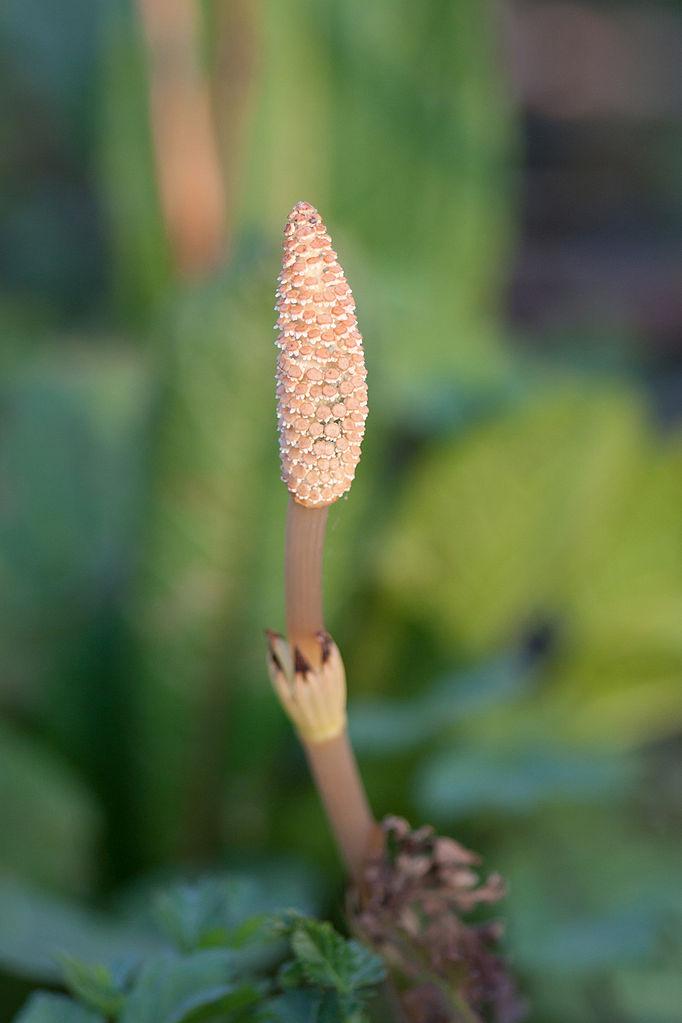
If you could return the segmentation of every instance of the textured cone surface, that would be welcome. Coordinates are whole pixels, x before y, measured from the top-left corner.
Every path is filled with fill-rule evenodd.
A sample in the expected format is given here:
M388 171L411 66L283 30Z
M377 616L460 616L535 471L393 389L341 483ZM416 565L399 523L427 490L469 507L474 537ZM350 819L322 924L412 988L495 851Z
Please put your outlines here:
M282 266L277 289L278 332L277 397L282 479L297 502L308 507L321 507L331 504L349 490L359 458L367 410L367 391L362 338L357 328L353 297L321 217L312 205L301 202L294 207L285 226Z

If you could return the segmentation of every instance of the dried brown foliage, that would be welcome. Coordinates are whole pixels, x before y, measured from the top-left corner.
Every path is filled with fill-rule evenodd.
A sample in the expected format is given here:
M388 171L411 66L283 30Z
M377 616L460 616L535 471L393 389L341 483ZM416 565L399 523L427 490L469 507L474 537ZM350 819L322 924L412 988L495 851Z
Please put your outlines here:
M387 817L382 824L383 850L367 862L362 883L349 896L349 913L354 931L383 956L401 993L401 1004L408 1020L419 1023L516 1023L523 1018L524 1008L502 958L494 950L503 930L499 922L465 923L462 918L481 905L496 903L506 894L501 876L493 874L482 882L474 869L480 861L478 856L450 838L438 836L430 826L413 830L403 818Z

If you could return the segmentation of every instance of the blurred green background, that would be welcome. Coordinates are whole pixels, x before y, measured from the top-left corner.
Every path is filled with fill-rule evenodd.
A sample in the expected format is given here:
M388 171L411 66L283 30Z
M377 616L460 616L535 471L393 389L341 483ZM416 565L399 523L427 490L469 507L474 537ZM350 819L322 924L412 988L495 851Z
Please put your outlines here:
M0 11L0 580L0 1018L8 1020L33 984L54 982L57 947L107 954L142 934L139 905L150 885L181 871L236 869L337 915L343 885L338 863L298 746L267 685L262 629L282 627L284 488L278 478L273 385L273 305L282 225L292 203L304 198L321 209L355 293L369 370L370 409L364 454L351 495L331 510L326 579L327 622L346 655L356 748L375 810L431 822L481 852L509 881L506 946L538 1023L680 1023L682 1000L682 816L682 346L680 4L357 0L68 0L5 0Z

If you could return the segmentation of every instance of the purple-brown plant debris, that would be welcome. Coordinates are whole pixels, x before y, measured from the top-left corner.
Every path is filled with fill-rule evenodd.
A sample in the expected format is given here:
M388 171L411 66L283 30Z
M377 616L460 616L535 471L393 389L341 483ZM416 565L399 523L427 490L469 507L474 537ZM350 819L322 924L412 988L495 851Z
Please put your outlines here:
M383 842L380 854L368 860L361 884L350 891L349 919L358 936L384 957L400 994L402 1009L411 1023L519 1023L526 1011L502 958L493 950L502 933L501 923L467 924L461 919L482 904L495 904L506 894L502 878L494 873L481 883L474 869L481 859L451 838L438 836L429 825L413 831L405 820L391 815L382 822Z

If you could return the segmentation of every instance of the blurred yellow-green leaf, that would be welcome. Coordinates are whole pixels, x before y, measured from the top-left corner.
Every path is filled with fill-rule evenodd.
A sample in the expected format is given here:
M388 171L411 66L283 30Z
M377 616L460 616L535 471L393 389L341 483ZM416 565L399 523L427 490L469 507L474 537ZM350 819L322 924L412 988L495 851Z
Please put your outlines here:
M682 488L678 439L660 442L633 391L578 386L577 382L554 386L429 454L407 483L380 557L380 574L393 598L403 603L411 615L435 623L445 645L478 655L512 641L536 620L550 618L565 635L566 652L557 667L556 692L568 716L574 714L584 722L577 730L605 736L621 723L632 741L677 725L682 715L678 681L682 663L679 623L682 619L682 539L678 514ZM646 708L637 713L637 691L651 682ZM610 708L609 693L616 685L619 695Z

